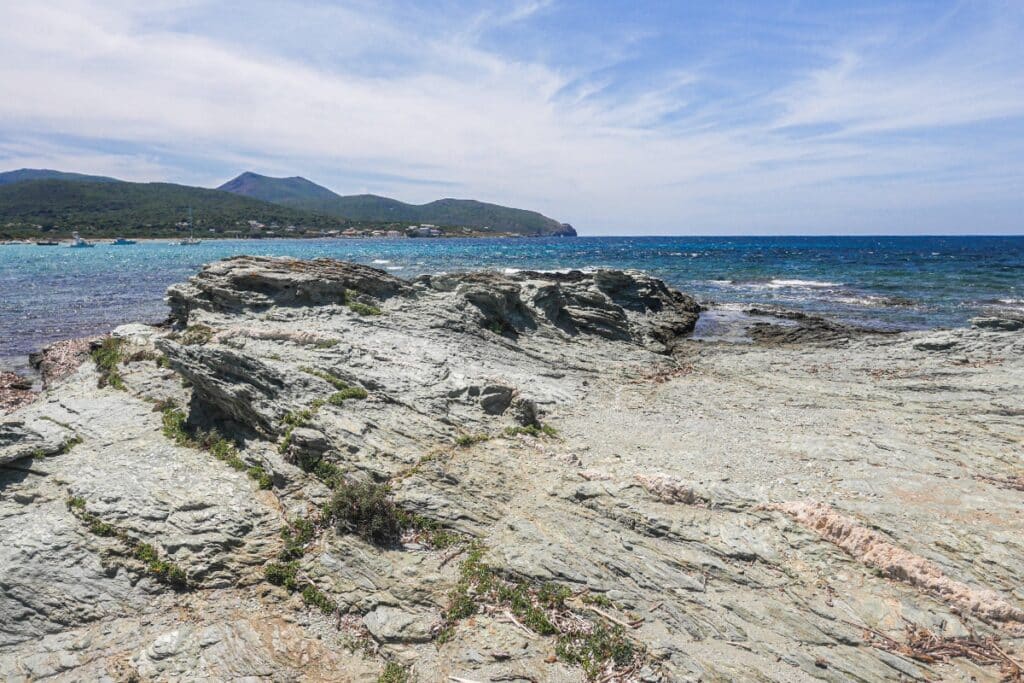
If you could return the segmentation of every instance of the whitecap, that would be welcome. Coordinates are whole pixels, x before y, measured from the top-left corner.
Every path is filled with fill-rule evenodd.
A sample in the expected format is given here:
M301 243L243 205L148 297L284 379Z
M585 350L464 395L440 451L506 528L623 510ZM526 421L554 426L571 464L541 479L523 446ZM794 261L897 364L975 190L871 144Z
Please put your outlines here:
M386 264L391 263L391 261L386 259L375 259L371 262L374 264Z
M765 286L772 287L823 288L829 288L841 286L842 283L831 282L827 281L804 280L800 279L771 279Z

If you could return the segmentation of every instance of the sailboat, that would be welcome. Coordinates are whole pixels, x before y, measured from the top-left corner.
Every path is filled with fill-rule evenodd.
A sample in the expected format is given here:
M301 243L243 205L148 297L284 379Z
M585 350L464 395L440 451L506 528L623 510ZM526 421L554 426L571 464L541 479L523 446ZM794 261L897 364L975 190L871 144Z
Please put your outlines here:
M191 206L189 207L188 216L189 227L190 233L189 237L178 242L177 244L183 246L191 246L200 244L201 240L194 237L194 229Z
M72 248L90 248L96 246L80 237L79 233L77 231L72 233L72 242L69 246Z

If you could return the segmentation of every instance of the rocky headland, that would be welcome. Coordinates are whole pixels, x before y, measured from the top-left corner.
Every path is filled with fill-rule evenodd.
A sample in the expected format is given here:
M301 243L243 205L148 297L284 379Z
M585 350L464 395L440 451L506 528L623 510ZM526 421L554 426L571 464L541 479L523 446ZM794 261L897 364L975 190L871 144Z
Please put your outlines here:
M1024 646L1024 332L1010 319L984 319L967 329L884 335L811 318L756 326L747 345L691 340L699 304L645 274L621 271L435 275L405 281L365 266L333 261L238 257L215 263L167 293L171 319L165 327L126 325L108 337L56 347L36 360L48 373L42 394L14 396L0 428L0 676L9 681L287 680L374 681L1021 680Z

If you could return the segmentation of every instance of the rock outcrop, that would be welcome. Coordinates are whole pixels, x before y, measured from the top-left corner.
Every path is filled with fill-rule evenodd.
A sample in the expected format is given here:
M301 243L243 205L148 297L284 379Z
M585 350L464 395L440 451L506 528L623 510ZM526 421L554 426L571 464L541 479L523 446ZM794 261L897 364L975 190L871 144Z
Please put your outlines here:
M377 680L384 670L419 680L581 681L998 679L1012 674L1024 598L1024 522L1017 480L1024 433L1024 335L992 327L897 335L864 335L832 330L758 344L703 344L686 340L700 312L694 300L639 272L465 273L402 280L364 266L337 262L241 257L212 264L168 293L173 328L127 326L104 349L119 356L91 361L0 423L0 673L6 680ZM905 641L908 622L942 639L998 644L1006 659L920 656Z

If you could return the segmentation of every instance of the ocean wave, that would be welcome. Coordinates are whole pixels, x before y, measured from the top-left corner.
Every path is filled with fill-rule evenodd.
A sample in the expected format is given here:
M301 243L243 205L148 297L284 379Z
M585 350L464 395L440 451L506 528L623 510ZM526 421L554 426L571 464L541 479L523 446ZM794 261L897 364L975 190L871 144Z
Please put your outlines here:
M371 262L374 264L386 264L391 263L391 261L387 259L375 259Z
M842 283L823 281L796 279L772 279L765 284L770 287L781 288L833 288L842 286Z
M919 303L912 299L904 297L886 296L863 294L851 294L832 297L828 297L830 301L841 304L866 307L911 307L915 306Z
M801 279L768 278L764 279L736 279L730 280L714 279L702 281L703 283L716 286L752 289L832 289L843 286L843 283Z
M391 271L397 271L402 270L406 267L402 266L386 266L386 270Z

